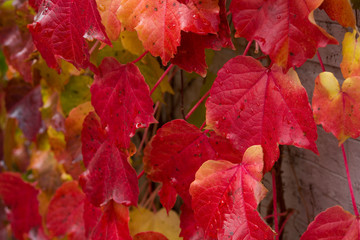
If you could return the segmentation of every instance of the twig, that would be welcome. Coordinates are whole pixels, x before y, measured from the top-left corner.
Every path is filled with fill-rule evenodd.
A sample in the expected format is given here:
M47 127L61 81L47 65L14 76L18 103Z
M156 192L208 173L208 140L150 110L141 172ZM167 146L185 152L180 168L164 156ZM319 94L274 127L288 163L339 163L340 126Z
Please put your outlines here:
M325 71L325 68L321 57L319 51L317 51L317 56L319 60L319 62L323 72Z
M100 40L97 40L92 47L89 52L89 55L93 54L92 53L96 48L100 42L98 41Z

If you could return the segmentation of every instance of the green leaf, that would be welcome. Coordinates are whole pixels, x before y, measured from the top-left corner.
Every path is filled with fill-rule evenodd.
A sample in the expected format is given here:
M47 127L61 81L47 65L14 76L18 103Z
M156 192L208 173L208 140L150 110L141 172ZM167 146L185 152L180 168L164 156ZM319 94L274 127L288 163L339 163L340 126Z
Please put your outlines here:
M65 115L67 116L72 109L77 106L87 101L91 101L90 86L93 81L92 77L87 76L83 75L81 76L72 76L69 81L69 83L65 85L64 91L61 92L61 96L60 99L62 108Z

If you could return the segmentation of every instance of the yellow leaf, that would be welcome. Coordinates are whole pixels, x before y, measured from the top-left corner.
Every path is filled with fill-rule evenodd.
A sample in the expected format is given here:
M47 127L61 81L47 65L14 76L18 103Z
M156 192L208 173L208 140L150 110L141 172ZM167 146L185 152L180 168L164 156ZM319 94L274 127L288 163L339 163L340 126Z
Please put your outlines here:
M143 47L142 43L138 38L137 33L134 31L122 31L120 35L121 42L124 48L134 55L141 55L145 51Z
M182 239L179 237L180 231L180 221L179 217L176 212L172 211L169 212L169 215L167 215L166 210L163 208L156 213L154 213L144 208L138 207L140 208L133 208L130 212L130 220L129 224L130 234L133 236L139 232L152 231L161 233L169 239L173 240Z
M353 33L347 32L342 43L343 48L342 52L343 56L343 59L340 65L343 76L346 78L353 76L360 76L360 45L359 38L360 37L356 38L357 33L354 29Z
M110 40L113 41L117 40L119 36L121 29L121 24L117 17L116 16L116 12L120 5L121 0L96 0L99 12L101 16L101 20L106 30L106 32Z

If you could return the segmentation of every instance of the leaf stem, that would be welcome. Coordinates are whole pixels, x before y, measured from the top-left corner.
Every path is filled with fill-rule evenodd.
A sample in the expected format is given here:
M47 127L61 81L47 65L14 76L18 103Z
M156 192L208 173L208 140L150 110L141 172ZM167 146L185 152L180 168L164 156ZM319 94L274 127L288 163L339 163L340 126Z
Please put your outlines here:
M317 51L317 56L319 60L319 62L323 72L325 71L325 68L321 57L319 51Z
M274 168L272 170L272 181L273 199L273 211L274 221L276 236L276 240L280 239L279 238L279 230L278 221L277 206L277 202L276 185L276 172Z
M89 55L93 54L92 53L96 48L100 42L98 41L100 40L96 40L96 41L92 47L91 48L89 52Z
M205 127L206 123L206 119L202 125L201 124L200 130L201 130Z
M188 119L199 106L209 94L210 93L210 89L209 91L204 94L204 95L194 106L185 117L185 120L189 120Z
M291 211L291 212L287 214L286 218L281 227L279 231L279 237L281 235L282 231L283 231L285 226L287 222L290 218L295 212L296 211Z
M162 75L152 89L151 88L150 95L152 95L153 93L160 84L165 77L172 68L174 65L175 64L171 64Z
M249 41L243 53L243 56L247 56L246 55L250 48L252 43L252 41Z
M131 62L133 64L134 64L141 60L149 51L145 51L145 52L138 57L138 58Z
M139 179L144 175L144 171L143 169L137 177L137 179Z
M344 147L343 143L341 146L341 147L343 155L344 160L344 164L346 169L347 178L350 192L353 206L354 210L354 213L357 218L359 218L359 213L356 204L354 193L350 176L350 174L347 159L346 153Z

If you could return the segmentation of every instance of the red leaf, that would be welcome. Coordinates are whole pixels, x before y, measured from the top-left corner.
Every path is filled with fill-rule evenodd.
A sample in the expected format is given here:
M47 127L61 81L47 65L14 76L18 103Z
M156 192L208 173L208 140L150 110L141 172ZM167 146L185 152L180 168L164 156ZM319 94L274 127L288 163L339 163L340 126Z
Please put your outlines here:
M39 8L39 10L34 22L28 26L33 38L35 45L47 63L49 67L56 69L60 72L60 68L57 61L60 57L70 62L78 68L84 68L91 67L95 70L95 66L90 63L89 58L89 51L84 37L90 40L97 39L111 45L111 43L107 36L99 14L95 0L79 0L75 1L61 0L43 0Z
M210 48L215 50L219 50L223 47L234 48L231 40L230 31L226 16L225 0L220 0L219 4L220 8L220 26L218 34L213 34L201 35L189 32L181 32L181 45L178 47L176 56L171 60L172 63L177 65L181 68L188 72L195 72L202 76L206 76L207 70L207 65L205 59L205 49Z
M315 220L309 225L305 233L302 235L301 240L306 240L329 239L360 239L360 224L359 219L355 216L346 211L340 206L335 206L328 209L316 216Z
M25 137L31 140L35 140L42 123L41 116L39 109L42 105L42 99L40 86L32 88L30 84L21 81L11 80L6 88L6 107L8 111L9 116L18 120L20 129L23 131Z
M12 230L14 235L17 239L25 239L25 237L30 231L38 229L40 232L41 226L41 217L39 214L39 203L37 199L37 195L40 192L28 183L24 182L21 178L20 174L7 172L0 173L0 196L4 202L11 210L8 214L8 220L10 221Z
M88 167L91 160L95 155L98 150L102 144L106 141L107 135L106 131L103 129L99 118L94 112L90 112L85 118L83 122L83 127L81 132L81 136L82 150L83 160L85 167Z
M87 198L85 198L84 201L84 211L83 218L84 222L85 234L86 238L89 239L89 237L94 230L94 229L98 222L102 214L101 208L95 206L89 202Z
M145 128L151 123L155 123L156 121L153 116L153 103L149 93L149 88L139 70L134 64L121 65L115 58L105 58L99 67L100 74L95 76L95 80L91 88L92 97L91 101L104 126L108 125L109 129L109 135L112 139L116 139L121 148L128 148L130 143L130 137L133 136L137 128Z
M89 239L95 240L112 239L131 240L128 224L129 220L129 212L128 208L120 204L116 204L113 200L107 203L104 209L101 217L99 221L95 227Z
M56 237L67 236L71 239L86 239L85 234L83 217L84 211L84 202L85 196L79 187L77 181L71 181L63 184L56 192L52 198L49 205L46 217L46 223L47 227Z
M255 0L251 1L245 0L235 0L231 2L230 9L232 15L237 37L244 37L249 41L256 40L264 53L268 54L273 61L285 69L288 69L294 66L301 66L308 58L312 58L319 47L324 47L328 44L338 44L335 38L326 33L324 29L315 24L312 13L324 0L301 0L297 1L279 0L269 0L271 1Z
M158 194L160 199L160 202L167 211L168 214L169 212L169 211L175 204L177 195L176 191L172 186L170 183L165 182L162 187Z
M18 71L26 82L32 82L32 74L31 67L32 61L28 60L35 49L30 33L27 31L21 31L17 25L11 26L0 30L0 45L6 58L9 65L10 65Z
M360 90L360 77L356 76L347 78L343 83L341 89L338 82L338 81L332 73L328 72L323 72L315 79L315 87L313 95L312 103L314 111L314 117L317 124L321 124L325 131L333 133L339 141L340 146L348 137L357 138L360 136Z
M263 199L267 191L261 182L263 166L263 154L260 146L252 146L245 152L242 163L238 164L234 164L227 161L216 161L210 160L204 163L197 172L195 180L190 187L190 193L192 197L192 204L194 211L195 217L200 225L204 228L206 236L213 237L219 239L274 239L274 233L271 229L261 218L258 212L256 211L258 203Z
M162 234L161 233L148 231L149 232L143 232L136 234L133 238L133 240L168 240L168 238L167 238Z
M256 60L250 57L239 56L228 61L219 72L217 77L210 91L210 96L206 103L206 121L208 126L232 141L235 147L239 149L242 153L249 147L253 145L261 144L264 150L265 167L264 172L269 171L279 156L278 144L294 145L298 147L306 148L318 153L315 141L317 138L316 126L312 114L306 91L301 84L295 71L291 69L285 75L280 68L275 65L270 69L266 69Z
M177 51L181 39L180 32L182 30L202 34L213 33L217 33L220 24L218 0L192 0L180 2L176 0L159 1L137 0L123 0L121 5L117 12L118 17L126 28L130 30L136 30L140 39L143 43L145 49L149 50L152 55L156 56L160 56L164 66L172 58Z
M181 231L180 236L184 238L184 240L200 240L209 239L204 237L204 230L199 226L195 218L193 210L188 206L186 204L182 204L181 208L180 223Z
M99 129L100 123L96 121L95 113L92 112L85 118L83 132L85 136L90 136L90 132L92 132L92 138L84 138L82 143L84 146L83 151L90 148L86 146L94 143L92 152L95 153L92 157L88 155L91 159L87 166L88 170L80 176L79 180L84 192L88 197L90 202L96 206L103 205L112 199L118 203L123 203L127 205L137 205L139 190L136 172L128 162L128 156L123 152L113 143L109 140L103 139L103 133L98 133L98 131L103 131L101 127Z
M209 138L206 133L201 132L198 128L190 124L183 120L174 120L167 123L160 128L155 136L145 148L143 161L145 165L144 168L150 179L158 182L162 182L166 188L169 183L190 207L191 199L189 193L189 189L190 183L194 180L196 172L203 162L210 159L218 159L223 157L234 162L239 162L240 160L237 152L233 149L228 141L212 135ZM173 206L165 204L168 210Z
M186 4L187 11L182 10L180 22L182 23L182 30L186 32L192 32L200 34L217 33L219 29L219 3L218 5L219 0L189 0Z

